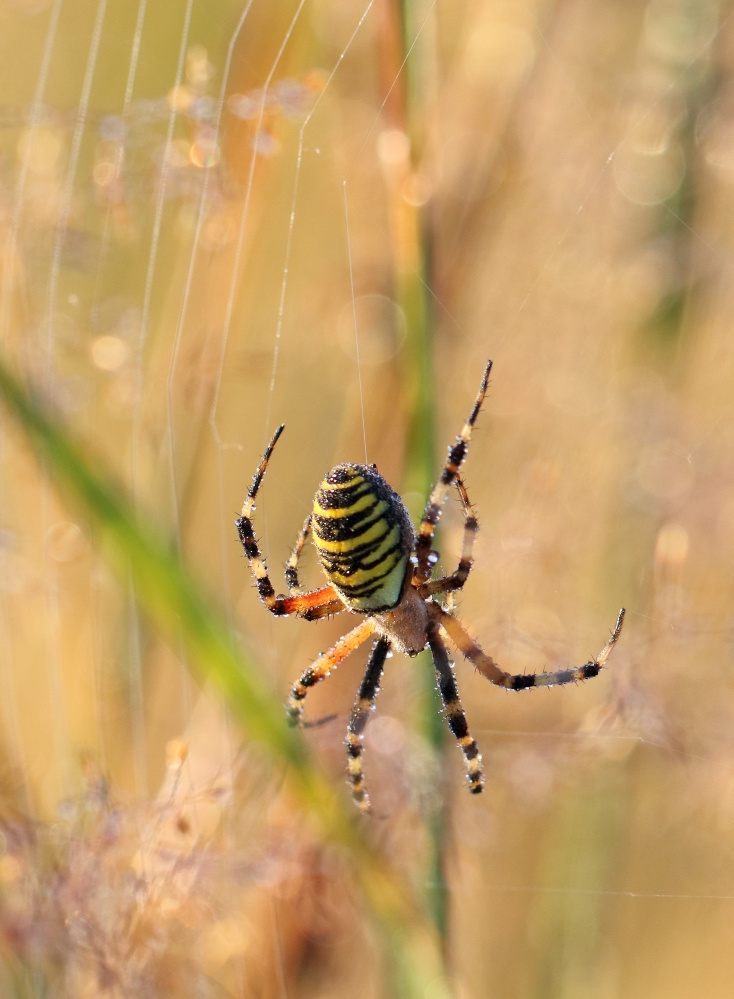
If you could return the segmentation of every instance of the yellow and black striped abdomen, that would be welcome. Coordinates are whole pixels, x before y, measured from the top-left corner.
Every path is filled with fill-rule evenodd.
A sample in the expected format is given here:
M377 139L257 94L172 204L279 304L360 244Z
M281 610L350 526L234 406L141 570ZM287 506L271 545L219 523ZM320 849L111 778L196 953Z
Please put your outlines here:
M413 530L408 513L401 499L373 467L359 464L340 464L328 473L316 494L312 519L312 531L320 562L328 579L351 610L366 613L375 613L395 608L403 594L414 538Z

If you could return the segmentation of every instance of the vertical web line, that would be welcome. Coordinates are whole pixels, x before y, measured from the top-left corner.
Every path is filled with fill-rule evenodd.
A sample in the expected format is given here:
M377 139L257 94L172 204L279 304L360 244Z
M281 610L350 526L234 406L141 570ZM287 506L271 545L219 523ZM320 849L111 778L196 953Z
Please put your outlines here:
M2 307L0 313L0 340L5 341L10 313L10 301L13 279L16 272L15 264L26 184L31 157L30 153L35 131L39 124L49 73L51 59L58 33L58 27L63 0L56 0L51 11L37 83L33 101L28 131L30 145L21 163L11 216L10 235L5 253L6 261L3 270L2 293Z
M358 385L365 457L365 462L369 463L361 360L360 356L359 329L356 300L354 271L351 240L351 231L349 213L348 184L350 176L366 145L369 138L373 133L384 109L408 61L409 57L419 38L438 0L432 0L420 26L398 69L396 74L381 103L370 127L367 131L357 152L342 181L345 227L349 272ZM366 10L359 25L367 14Z
M359 330L356 303L353 261L351 247L351 236L346 178L342 185L343 192L346 236L353 320L356 360L360 407L362 423L365 463L369 463L366 427L366 417L364 403L362 376L362 371L360 359Z
M53 341L62 252L69 222L82 142L87 124L91 88L95 72L107 4L107 0L99 0L76 118L72 139L67 176L57 227L49 281L48 308L46 338L46 381L49 385L52 374L53 352Z
M179 486L176 467L177 449L176 420L174 408L174 389L176 372L194 279L194 275L209 197L210 179L215 167L213 163L206 168L198 208L196 222L174 337L174 341L166 381L166 402L168 450L170 485L171 518L178 549L182 550L179 498ZM233 31L228 44L217 103L214 132L211 140L215 149L219 144L223 111L235 47L254 0L248 0ZM189 717L191 713L190 694L191 688L185 648L181 647L178 657L181 668L182 701L184 716ZM227 614L231 613L231 596L229 575L225 571L221 575L221 583L224 593L223 603Z
M121 115L123 123L128 123L130 116L133 90L136 77L142 38L143 25L147 8L148 0L140 0L133 37ZM96 327L96 317L99 287L109 248L112 205L110 201L105 216L97 272L97 284L91 312L92 318L92 329ZM124 156L123 142L119 142L114 162L116 173L120 171Z
M133 424L131 456L131 478L133 498L134 502L139 500L137 485L137 475L140 458L141 415L142 401L143 361L149 327L152 293L162 228L162 218L170 170L169 155L172 144L174 128L178 112L175 98L171 101L157 194L153 227L149 252L141 317L141 326L138 340L136 362L136 390L137 402ZM182 79L194 0L187 0L184 13L174 86L174 94L179 91Z
M211 172L209 167L205 173L201 196L197 214L197 220L184 286L184 292L178 318L174 343L167 381L167 397L169 428L170 456L173 482L172 486L174 510L178 509L177 495L175 479L175 432L172 394L182 335L189 304L197 255L208 202ZM217 103L216 123L212 139L214 146L220 141L221 123L227 88L229 81L235 45L241 33L254 0L248 0L230 39L225 60ZM220 362L219 374L221 378L222 366ZM231 309L227 319L231 322Z
M178 318L166 386L168 431L169 465L171 484L171 499L175 529L180 547L181 542L179 516L178 487L176 475L176 433L173 392L184 327L188 311L200 241L208 203L211 171L212 167L206 170L197 216L197 220L184 286L183 296ZM248 0L229 41L217 103L216 124L213 137L214 145L218 144L221 132L221 122L235 48L254 0ZM224 607L231 608L230 584L228 574L222 572L222 583L225 593ZM217 393L222 373L224 350L222 351L215 387ZM235 264L235 274L238 268Z
M46 323L44 384L47 391L52 389L55 323L62 254L69 221L82 144L88 118L91 89L96 68L108 0L98 1L72 138L67 173L56 230L49 280ZM59 581L56 567L52 564L48 550L44 547L45 581L44 593L48 626L48 644L47 671L49 687L54 704L52 711L53 740L56 748L63 794L69 794L72 784L69 732L64 704L63 678L60 651L60 602ZM52 506L50 486L44 464L42 465L41 510L42 534L45 540L48 536Z
M98 622L102 614L98 602L99 574L93 570L90 584L91 604L90 609L94 670L96 719L100 752L100 760L103 772L107 771L106 727L104 723L104 647ZM123 123L129 120L143 31L143 27L148 0L140 0L134 30L121 113ZM97 316L101 282L108 255L111 233L112 203L107 208L103 226L95 286L90 313L92 331L98 328ZM120 141L114 161L116 171L120 171L124 155L123 145ZM140 784L141 776L145 771L144 763L136 759L136 779ZM137 625L134 621L130 633L134 638L134 648L137 648Z
M276 329L271 372L270 395L268 403L264 433L267 436L271 418L272 402L281 346L287 288L297 201L298 197L303 156L305 132L316 110L332 82L373 6L376 0L369 0L353 31L339 55L316 101L304 120L300 129L292 195L285 257Z
M58 35L58 27L63 0L56 0L51 9L33 101L28 131L29 147L21 162L13 203L9 233L5 249L0 310L0 343L7 350L13 287L18 272L17 263L19 235L34 134L40 120L43 101L47 86L51 59ZM9 638L11 632L5 596L0 605L0 616L4 622L1 638L3 683L2 711L6 730L9 734L8 740L11 757L19 773L27 774L27 760L23 744L15 683L12 669L13 651ZM29 783L22 780L22 789L28 814L33 812ZM5 463L4 438L0 438L0 462ZM3 475L0 479L0 489L4 495L7 477Z
M214 385L214 390L209 416L209 425L216 447L219 492L218 501L219 510L218 519L220 530L220 549L222 565L222 577L227 578L227 555L228 545L225 525L226 521L224 491L223 442L217 421L217 415L226 353L228 346L247 221L248 217L258 151L255 141L250 159L246 189L238 224L238 234L232 266L232 270L225 311L220 351ZM263 93L254 134L259 136L264 116L268 88L294 30L306 0L300 0L271 66L263 86Z
M152 234L147 263L145 283L135 363L135 405L132 429L130 455L130 471L131 493L133 505L140 501L139 474L141 459L142 410L143 406L143 372L144 354L149 329L152 293L162 229L162 218L170 169L169 156L177 114L175 98L170 108L158 186ZM130 700L133 734L136 782L141 793L148 794L147 763L147 736L145 719L140 618L135 597L134 582L130 579L128 591L128 612L130 643L129 665L130 675ZM174 94L178 92L182 79L194 0L187 0L182 26L174 86Z

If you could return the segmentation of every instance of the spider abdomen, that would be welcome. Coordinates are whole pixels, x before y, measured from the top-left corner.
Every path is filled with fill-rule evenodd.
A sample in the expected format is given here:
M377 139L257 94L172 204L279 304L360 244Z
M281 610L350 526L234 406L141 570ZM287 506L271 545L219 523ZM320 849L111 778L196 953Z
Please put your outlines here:
M341 464L332 469L325 477L315 497L312 521L313 538L321 565L328 579L350 610L371 614L396 607L404 592L414 538L413 528L403 502L373 467L359 464Z

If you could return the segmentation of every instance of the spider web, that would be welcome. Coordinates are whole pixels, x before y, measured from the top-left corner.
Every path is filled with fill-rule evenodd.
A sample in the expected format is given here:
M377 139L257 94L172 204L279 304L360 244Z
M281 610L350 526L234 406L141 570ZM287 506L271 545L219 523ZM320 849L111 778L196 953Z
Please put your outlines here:
M493 382L470 448L465 477L483 529L458 614L487 649L512 672L578 665L597 654L622 603L629 611L620 643L601 678L576 689L504 697L457 662L457 676L472 731L484 753L489 785L480 800L462 794L460 754L447 755L445 787L420 734L418 665L393 658L366 739L366 774L385 824L386 854L413 871L439 794L451 801L452 958L463 996L545 992L607 996L723 994L734 973L725 940L734 890L726 876L732 839L730 685L734 487L730 471L734 416L730 387L731 18L724 3L653 0L636 11L545 4L493 6L438 0L400 6L384 0L94 3L18 0L3 7L1 153L3 253L0 323L4 354L17 362L183 552L284 699L291 680L349 624L271 621L256 602L231 524L274 425L287 424L268 472L256 521L275 580L324 471L340 460L372 460L418 513L425 496L410 455L434 431L439 456L464 422L487 357L494 359ZM326 965L335 993L371 994L364 958L349 959L360 923L333 867L313 861L297 828L275 815L279 784L231 729L218 703L191 682L182 650L163 647L140 620L133 596L108 576L86 524L74 521L11 427L2 440L2 715L8 803L50 829L62 814L68 850L81 852L83 815L115 795L124 832L98 863L103 884L129 871L131 842L141 842L138 864L167 886L159 908L200 931L189 981L164 961L168 989L257 988L255 978L287 995L304 941L318 939L329 955L292 994L325 994ZM359 660L313 693L312 717L341 716L307 735L322 764L342 780L342 723L359 682ZM269 891L271 964L259 955L257 934L232 931L244 887ZM201 851L184 854L176 837L194 824L203 842L216 826L222 864L212 873ZM76 865L66 879L101 926L100 882ZM462 520L454 503L442 521L441 563L450 569L460 552ZM274 847L259 826L261 812L296 841ZM75 922L79 966L102 960ZM198 908L216 894L216 918L204 934ZM14 885L15 868L0 861L0 879ZM291 917L303 892L309 917ZM256 908L245 909L247 926L261 926ZM258 848L242 848L253 828Z

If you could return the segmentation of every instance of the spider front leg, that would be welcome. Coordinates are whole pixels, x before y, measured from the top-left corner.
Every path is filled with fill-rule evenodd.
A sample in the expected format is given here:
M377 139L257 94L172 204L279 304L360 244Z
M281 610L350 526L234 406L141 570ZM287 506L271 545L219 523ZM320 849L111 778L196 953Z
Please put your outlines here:
M298 564L306 541L310 532L312 514L308 515L300 532L295 546L285 565L285 574L286 584L293 597L303 596L309 598L313 595L305 594L300 582L298 570ZM300 615L308 620L314 620L338 613L345 609L343 601L338 597L322 603L319 596L319 602L314 606L310 606L304 610L299 611ZM328 587L313 592L319 594L325 594L332 589Z
M354 651L375 631L371 619L365 619L362 623L340 639L329 651L322 653L314 663L306 669L299 679L293 686L287 708L287 715L290 725L301 726L305 699L309 689L326 678L349 654Z
M560 685L584 680L597 676L604 666L620 634L625 614L625 608L620 609L617 621L608 641L595 660L590 661L580 667L550 672L513 675L502 670L497 664L466 631L455 617L445 611L437 603L429 603L428 607L429 617L444 629L464 657L468 659L482 675L494 684L508 689L519 690L534 687Z
M300 589L290 597L277 596L268 574L264 559L256 541L252 519L255 501L272 453L285 426L281 425L274 434L264 454L242 508L241 516L234 522L258 590L259 597L271 613L279 616L297 614L307 619L314 619L343 610L344 605L331 585L304 594ZM298 557L305 541L303 530L290 562Z
M468 578L473 562L473 550L479 528L477 519L468 497L465 487L458 474L454 480L462 502L465 522L462 551L458 567L451 575L428 581L418 586L418 592L424 599L434 594L454 591L462 588Z
M481 793L484 782L481 757L478 746L469 732L466 717L460 699L447 649L435 624L431 623L428 628L427 639L432 655L438 683L438 688L444 705L446 717L449 727L465 757L466 772L470 793Z
M361 811L370 812L370 801L365 786L362 762L363 746L362 742L364 731L376 698L390 644L386 639L382 638L375 643L351 713L346 740L348 756L348 767L354 802Z
M286 562L285 569L285 574L286 584L290 593L296 595L303 593L303 589L300 583L298 569L298 564L306 541L310 531L312 515L310 513L306 519L300 532L292 553Z
M435 530L441 515L451 484L455 481L466 455L473 428L487 390L492 364L490 360L486 366L482 380L470 415L455 443L449 448L447 460L443 468L439 479L431 494L417 532L416 547L416 558L417 562L414 578L416 584L424 583L429 579L431 572L431 561L430 557Z

